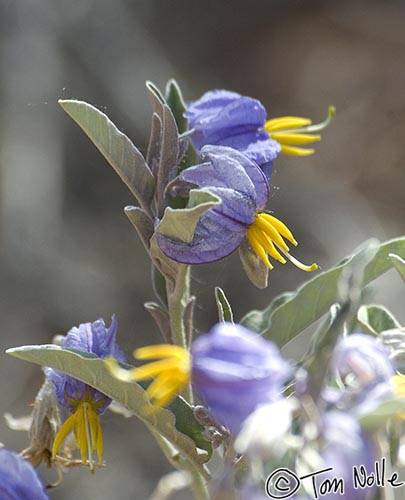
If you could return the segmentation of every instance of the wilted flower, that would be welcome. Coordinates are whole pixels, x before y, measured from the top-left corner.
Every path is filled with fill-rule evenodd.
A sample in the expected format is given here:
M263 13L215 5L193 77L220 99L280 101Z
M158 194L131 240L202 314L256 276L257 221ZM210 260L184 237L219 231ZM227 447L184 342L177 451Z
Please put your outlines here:
M290 374L290 368L281 356L277 347L272 343L241 326L228 323L220 323L213 327L209 333L196 339L192 344L190 353L178 346L168 345L149 346L135 351L134 356L143 359L159 359L159 360L131 370L120 369L114 360L108 360L108 365L114 376L125 381L137 381L154 377L155 379L148 387L147 392L152 402L159 406L165 405L191 380L192 385L210 409L215 418L235 433L239 431L241 425L248 415L260 405L276 401L281 397L283 386Z
M290 255L285 239L296 247L297 243L287 226L274 216L264 212L269 196L269 185L263 173L256 163L232 148L220 146L205 146L200 153L209 160L196 166L185 169L179 176L179 180L204 188L221 199L222 203L206 211L200 218L195 229L193 240L189 243L163 235L157 225L156 234L157 242L164 254L176 261L189 264L198 264L216 261L230 254L240 245L246 236L252 249L269 269L274 269L267 256L269 256L284 264L287 259L304 271L312 271L317 269L317 265L306 266Z
M82 460L85 464L87 458L92 471L93 469L93 460L92 455L96 450L100 463L102 462L103 448L103 438L98 416L103 413L111 402L110 398L92 387L72 377L51 368L46 368L45 372L48 379L54 384L55 394L59 404L67 408L71 414L62 425L55 438L52 450L53 457L55 457L62 443L72 429L74 433L77 446L80 450ZM116 343L117 320L113 316L111 325L107 331L104 321L100 319L92 323L85 323L71 329L62 341L61 346L66 349L75 349L91 353L101 358L108 356L113 356L120 361L124 361L124 356Z
M4 448L0 448L0 498L3 500L48 500L48 496L32 465L16 453Z
M291 116L276 118L266 121L266 110L258 100L232 92L224 90L214 90L206 93L199 99L188 106L185 117L189 119L189 128L194 130L192 137L193 144L199 150L205 145L219 145L228 146L237 149L259 164L268 177L270 177L272 164L280 152L292 155L306 156L314 153L314 149L307 149L300 146L319 141L321 136L311 132L318 132L327 126L334 113L334 108L330 109L328 118L324 122L317 125L311 125L311 119Z

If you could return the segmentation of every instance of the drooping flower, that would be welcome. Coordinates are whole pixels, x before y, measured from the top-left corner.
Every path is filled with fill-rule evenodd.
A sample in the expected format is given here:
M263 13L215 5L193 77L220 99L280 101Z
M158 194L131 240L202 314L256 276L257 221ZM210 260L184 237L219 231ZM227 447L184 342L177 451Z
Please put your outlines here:
M47 377L54 385L55 395L60 405L66 407L71 414L62 425L55 438L52 450L52 456L55 457L62 443L72 429L84 464L88 461L91 470L94 470L93 455L96 451L101 465L103 453L103 438L98 416L104 412L111 402L110 398L87 384L52 368L46 368L45 372ZM107 329L103 320L100 319L92 323L81 324L77 327L73 327L62 341L61 346L66 349L74 349L92 353L101 358L113 356L120 361L124 361L124 356L116 343L117 321L113 315L111 326Z
M320 140L322 136L313 133L321 130L327 126L334 113L334 108L330 109L328 118L320 124L313 125L310 119L292 116L288 116L266 120L267 113L264 107L258 100L232 92L224 90L214 90L206 93L199 99L189 105L184 115L189 121L189 128L194 130L192 137L193 144L199 150L205 145L220 145L229 146L239 150L258 163L269 178L274 160L280 152L291 155L306 156L314 153L314 149L300 147Z
M157 242L164 254L176 261L189 264L198 264L216 261L230 254L240 245L243 239L247 237L251 248L269 269L273 269L269 256L284 264L288 260L301 269L308 272L318 269L316 264L306 266L290 255L286 240L296 247L297 243L286 225L274 216L264 212L269 196L269 185L265 176L257 164L235 149L222 146L204 146L201 152L206 161L199 165L185 169L180 175L178 179L205 189L222 199L220 204L206 211L201 217L196 227L193 240L189 243L163 235L157 226L156 234Z
M32 465L15 452L2 447L0 450L0 498L3 500L48 500L49 498L45 491L43 486Z
M189 381L212 412L214 417L233 432L237 433L245 419L260 405L270 403L281 398L283 387L290 374L290 367L282 358L276 345L266 340L242 326L229 323L220 323L213 327L210 332L197 338L192 344L190 353L179 346L169 345L150 346L136 350L133 356L143 360L159 359L157 361L129 370L121 369L114 360L110 359L107 363L114 376L126 382L155 378L146 391L152 403L158 406L165 406Z

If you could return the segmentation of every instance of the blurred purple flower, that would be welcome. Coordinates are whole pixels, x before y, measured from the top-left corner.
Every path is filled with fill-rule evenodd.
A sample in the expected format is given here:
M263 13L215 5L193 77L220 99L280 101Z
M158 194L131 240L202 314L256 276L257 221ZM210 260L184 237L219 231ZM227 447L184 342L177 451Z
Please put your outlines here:
M204 146L201 153L208 161L196 166L185 169L180 175L178 179L205 189L219 197L223 202L208 210L200 217L195 230L193 240L189 243L160 234L158 225L156 234L157 242L164 254L176 261L189 264L198 264L216 261L230 254L240 245L246 236L253 250L269 269L273 268L267 256L268 255L284 264L287 258L303 271L312 271L318 268L316 264L305 266L289 254L289 249L283 237L296 247L297 243L289 229L279 220L273 216L263 212L269 197L269 185L263 173L256 163L232 148L221 146Z
M355 418L349 414L336 411L332 411L324 414L322 418L322 424L321 437L324 441L320 451L325 467L331 467L334 469L316 477L317 488L327 478L331 479L336 477L343 479L344 495L332 492L328 493L328 499L365 500L367 492L369 494L375 487L364 488L360 487L356 489L354 482L354 466L360 472L360 467L363 466L367 474L374 472L375 463L377 459L376 453L368 437L362 430L359 424ZM361 472L358 477L362 478Z
M69 431L74 430L77 445L81 452L82 460L84 464L88 455L90 467L93 468L92 453L97 450L100 464L102 460L103 444L101 427L98 420L98 415L102 414L111 402L110 398L94 388L72 377L52 368L46 368L45 373L48 379L54 384L55 394L59 404L68 408L72 415L65 421L55 438L52 453L54 457ZM62 348L88 352L100 358L111 356L120 361L125 361L124 355L116 343L117 321L113 315L111 326L107 329L105 325L104 320L100 319L92 323L85 323L71 329L61 343Z
M262 338L257 334L253 333L242 326L229 323L223 323L215 325L208 334L201 336L194 341L191 348L192 362L192 370L191 379L193 386L218 420L235 433L239 431L244 420L260 405L276 401L282 397L283 386L287 380L291 372L290 368L286 361L282 358L276 345Z
M339 378L342 383L339 388L329 387L325 388L323 396L326 401L340 408L345 408L358 415L369 413L382 401L393 397L393 391L391 379L395 372L387 350L376 338L365 334L352 334L343 338L336 346L332 361L332 373Z
M214 90L206 93L199 99L189 105L184 115L189 121L189 128L194 130L192 137L193 144L198 151L205 145L219 145L232 147L244 153L251 159L258 163L265 173L267 178L270 178L273 162L280 152L291 155L306 156L314 153L314 149L306 149L298 146L321 140L321 136L307 133L321 130L327 126L334 113L334 108L330 110L330 114L326 121L317 125L311 125L311 119L290 116L273 119L266 121L266 110L258 100L225 90Z
M1 447L0 452L0 496L1 500L48 500L48 496L32 465L15 452Z

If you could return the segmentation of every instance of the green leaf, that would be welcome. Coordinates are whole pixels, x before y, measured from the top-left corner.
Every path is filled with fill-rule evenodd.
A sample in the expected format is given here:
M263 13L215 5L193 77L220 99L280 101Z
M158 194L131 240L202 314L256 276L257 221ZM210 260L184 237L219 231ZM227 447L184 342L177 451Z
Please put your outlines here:
M191 189L189 199L186 209L173 209L167 206L163 218L155 230L159 233L170 238L179 240L187 243L191 243L193 239L196 226L203 213L215 206L221 203L221 199L217 196L204 189Z
M370 432L374 431L378 428L386 425L388 419L405 413L405 399L398 398L385 401L381 403L375 408L370 411L370 412L363 415L359 418L360 423L364 429Z
M149 251L150 243L150 239L152 238L154 231L154 226L152 218L142 209L140 207L132 206L128 206L123 209L125 213L135 228L146 250Z
M201 471L203 463L208 460L211 452L211 446L203 437L204 428L195 420L192 407L181 397L176 397L168 409L161 409L150 415L146 414L145 407L149 405L149 401L144 389L147 384L131 383L122 382L113 377L107 368L105 362L91 353L64 349L54 345L35 345L7 349L7 353L20 359L59 370L95 388L122 405L133 413L148 426L152 428L176 447L182 457L184 457L189 465ZM196 446L206 452L202 453L197 453ZM125 368L133 368L129 365L121 364Z
M280 300L277 298L265 309L261 311L256 310L249 313L241 320L242 324L272 340L282 346L294 338L307 327L323 316L336 301L339 294L338 285L341 275L364 258L367 248L363 248L353 255L346 259L339 265L314 277L303 285L295 292L286 298L285 294L281 305L275 306L274 302ZM376 253L366 268L361 285L363 287L390 269L394 265L388 255L392 253L405 258L405 238L398 238L379 245Z
M362 305L358 311L357 318L359 322L368 333L377 335L384 331L402 327L396 319L392 313L386 308L380 305Z
M157 178L156 195L158 206L158 215L161 216L166 205L165 198L165 191L167 186L176 176L178 171L179 155L179 137L176 123L170 108L165 104L162 109L162 124L161 143L159 163L157 173Z
M219 316L219 321L224 322L233 322L233 315L231 307L226 297L224 292L218 285L215 289L215 298L218 310Z
M390 253L389 256L395 268L398 272L402 278L405 283L405 260L396 254Z
M143 156L126 135L119 130L104 113L87 103L82 101L72 100L59 100L58 102L67 114L80 126L114 169L136 198L141 206L146 212L150 213L150 207L154 195L155 185L154 177L145 161Z
M166 89L166 101L171 110L176 121L177 127L180 134L184 133L187 129L187 119L183 115L186 109L183 98L181 90L178 84L175 79L171 79L167 82Z

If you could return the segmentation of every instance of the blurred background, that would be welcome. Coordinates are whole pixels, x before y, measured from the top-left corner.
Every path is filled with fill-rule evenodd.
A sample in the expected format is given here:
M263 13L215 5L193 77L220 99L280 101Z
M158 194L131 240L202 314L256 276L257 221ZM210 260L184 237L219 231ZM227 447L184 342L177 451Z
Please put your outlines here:
M144 84L148 78L163 89L168 78L176 77L187 100L193 100L209 89L225 88L260 99L271 117L292 114L323 120L330 103L337 107L337 116L311 158L278 158L273 181L271 208L292 229L301 245L295 255L305 262L318 262L325 270L372 236L383 240L401 235L404 231L405 189L405 3L401 0L279 0L203 0L84 0L34 1L0 0L0 169L1 351L11 346L50 342L54 334L64 334L74 325L103 317L108 324L114 312L119 320L119 341L130 359L133 347L159 341L159 333L142 304L153 299L148 259L122 208L135 200L89 140L58 106L58 98L77 98L101 107L143 152L147 145L151 111ZM52 499L90 498L147 499L162 474L172 470L141 422L108 413L103 418L106 468L91 477L87 469L70 470L61 486L50 493ZM207 267L194 269L193 286L198 295L196 322L198 332L205 332L217 321L213 287L218 284L225 289L238 318L254 307L264 308L277 293L295 288L309 277L292 266L276 266L266 291L257 291L244 275L236 255ZM43 379L39 367L0 354L0 413L27 414ZM397 275L392 271L375 284L375 298L391 308L400 320L405 321L404 291ZM0 441L17 451L27 446L27 434L9 431L0 420ZM48 481L56 480L53 473L40 469Z

